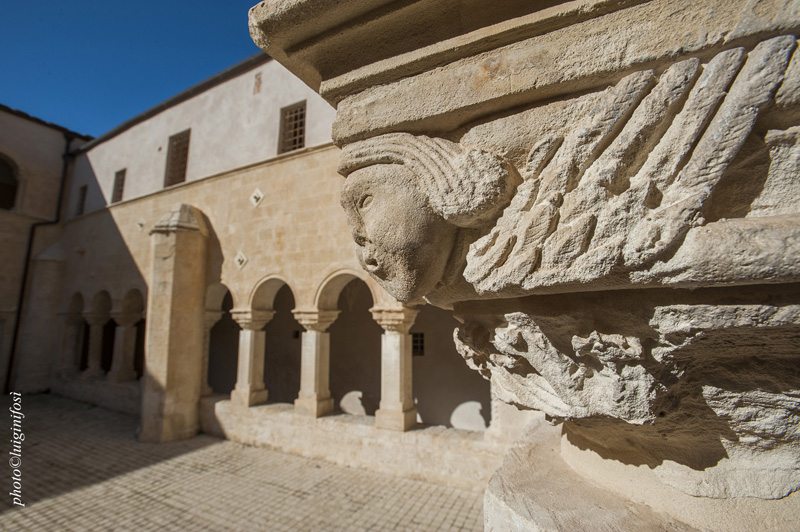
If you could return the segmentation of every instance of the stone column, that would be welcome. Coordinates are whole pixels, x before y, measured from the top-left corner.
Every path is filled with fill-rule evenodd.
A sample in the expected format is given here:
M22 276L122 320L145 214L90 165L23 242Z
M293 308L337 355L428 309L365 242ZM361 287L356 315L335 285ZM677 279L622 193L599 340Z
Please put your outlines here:
M239 350L236 387L231 394L231 400L240 406L246 407L266 403L268 394L264 384L265 332L263 328L272 318L276 312L269 310L232 310L231 314L233 318L241 327L239 343Z
M213 327L222 317L224 311L216 311L206 310L204 316L203 343L202 354L203 358L202 369L202 375L201 396L208 396L213 394L213 389L208 383L209 352L210 348L210 334Z
M136 345L136 324L141 318L141 313L115 313L111 315L117 325L114 340L112 366L107 376L108 381L117 383L136 380L136 372L134 366L134 357Z
M305 311L299 310L293 312L296 319L306 330L302 333L301 356L301 385L299 396L295 401L295 412L316 417L320 417L333 412L334 401L330 394L329 384L330 368L330 334L326 331L339 315L340 311Z
M81 375L86 378L101 376L104 373L101 366L102 360L103 329L105 324L109 319L108 314L90 313L84 314L84 318L89 325L88 366L86 370Z
M145 364L142 405L140 441L161 442L193 437L199 429L198 408L201 386L206 253L208 230L201 212L189 205L179 204L157 222L151 233L152 255L147 314Z
M381 340L381 396L380 407L376 412L376 428L404 431L416 425L417 412L413 402L412 363L412 350L410 330L419 311L407 308L391 309L381 309L375 308L371 310L373 317L385 331Z

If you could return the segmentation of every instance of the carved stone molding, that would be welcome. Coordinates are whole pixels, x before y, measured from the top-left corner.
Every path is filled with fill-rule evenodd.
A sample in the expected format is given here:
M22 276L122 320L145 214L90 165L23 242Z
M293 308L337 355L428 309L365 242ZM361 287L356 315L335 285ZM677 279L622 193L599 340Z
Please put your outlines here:
M136 323L142 319L142 313L140 312L133 313L117 312L112 312L110 316L118 326L127 327L133 327Z
M453 337L467 364L492 382L493 393L507 403L544 412L551 422L562 425L561 455L577 474L698 529L748 530L773 518L786 530L797 509L800 480L799 392L800 262L800 11L780 0L760 0L742 10L722 1L659 0L620 2L566 1L545 7L495 6L451 2L442 12L424 3L401 7L351 1L332 3L304 1L259 4L251 13L251 32L258 43L337 107L333 138L342 149L339 171L345 178L341 198L362 267L397 300L410 306L425 302L452 309L461 322ZM504 479L527 480L532 476L513 468L495 483L486 524L497 529L539 528L572 530L591 528L593 521L563 523L563 512L520 503L513 512L506 503L524 496L558 506L538 483L510 486ZM380 40L398 24L435 24L438 29L408 42ZM373 317L387 330L408 332L414 316L373 308ZM459 28L448 26L453 9L467 18ZM639 529L632 521L607 528ZM526 467L538 468L539 454Z
M419 310L405 307L401 308L374 308L370 309L373 319L387 332L398 332L402 334L408 334L413 325Z
M308 331L325 332L336 319L341 312L337 310L333 311L329 310L294 310L293 314L296 320Z
M275 314L275 311L271 310L232 309L230 312L232 317L242 329L257 331L263 329L266 324L271 321Z

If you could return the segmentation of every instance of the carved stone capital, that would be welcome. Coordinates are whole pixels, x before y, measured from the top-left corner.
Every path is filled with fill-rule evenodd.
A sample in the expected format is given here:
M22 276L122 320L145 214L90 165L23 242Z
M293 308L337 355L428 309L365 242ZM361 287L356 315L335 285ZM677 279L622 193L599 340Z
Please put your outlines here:
M127 327L133 327L142 317L141 312L125 313L127 312L115 312L111 313L111 317L118 326Z
M108 313L102 313L88 312L83 314L83 317L90 326L102 326L109 321L110 317Z
M341 312L337 310L305 310L300 309L292 311L295 318L307 331L325 332L336 319Z
M406 307L400 308L374 308L370 309L373 319L387 332L398 332L404 334L408 334L414 322L419 310Z
M256 331L260 330L274 317L275 311L270 310L231 309L231 317L239 324L242 329Z

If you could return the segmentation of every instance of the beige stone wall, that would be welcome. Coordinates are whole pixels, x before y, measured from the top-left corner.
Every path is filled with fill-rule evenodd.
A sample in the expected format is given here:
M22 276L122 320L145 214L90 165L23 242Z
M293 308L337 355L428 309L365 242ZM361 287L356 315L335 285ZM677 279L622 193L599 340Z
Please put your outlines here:
M11 161L17 172L18 188L14 207L10 211L0 210L0 288L0 382L4 382L9 360L18 300L22 286L25 256L30 228L34 223L53 220L56 215L56 208L66 140L63 131L28 118L0 110L0 154L7 160ZM77 146L80 141L72 140L72 147Z
M363 277L353 255L349 232L338 199L342 178L335 171L338 154L337 148L327 146L300 151L260 164L208 179L190 182L167 191L125 202L71 221L65 225L64 238L60 245L65 250L67 266L62 305L66 306L71 295L79 291L87 303L101 290L109 291L115 309L129 289L138 288L145 294L150 266L150 230L159 218L180 202L193 205L207 216L211 235L209 241L208 284L220 282L231 290L235 308L247 307L260 281L277 277L289 284L295 297L297 307L313 307L318 290L327 278L343 271ZM264 198L257 207L248 199L257 188L263 192ZM234 259L240 251L248 258L241 268Z

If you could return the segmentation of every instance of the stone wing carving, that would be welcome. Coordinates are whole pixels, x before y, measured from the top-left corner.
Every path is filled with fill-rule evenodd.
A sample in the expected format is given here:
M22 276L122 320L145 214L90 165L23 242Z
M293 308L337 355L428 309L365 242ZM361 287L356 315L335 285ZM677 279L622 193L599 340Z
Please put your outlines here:
M797 42L792 35L765 40L749 53L738 47L721 53L702 66L697 57L674 64L658 76L651 70L633 73L602 93L595 108L567 135L543 139L530 150L521 186L493 229L469 248L464 276L480 293L522 293L545 286L586 283L614 276L627 277L631 272L644 270L680 245L690 228L704 224L702 208L753 128L759 113L771 105Z

